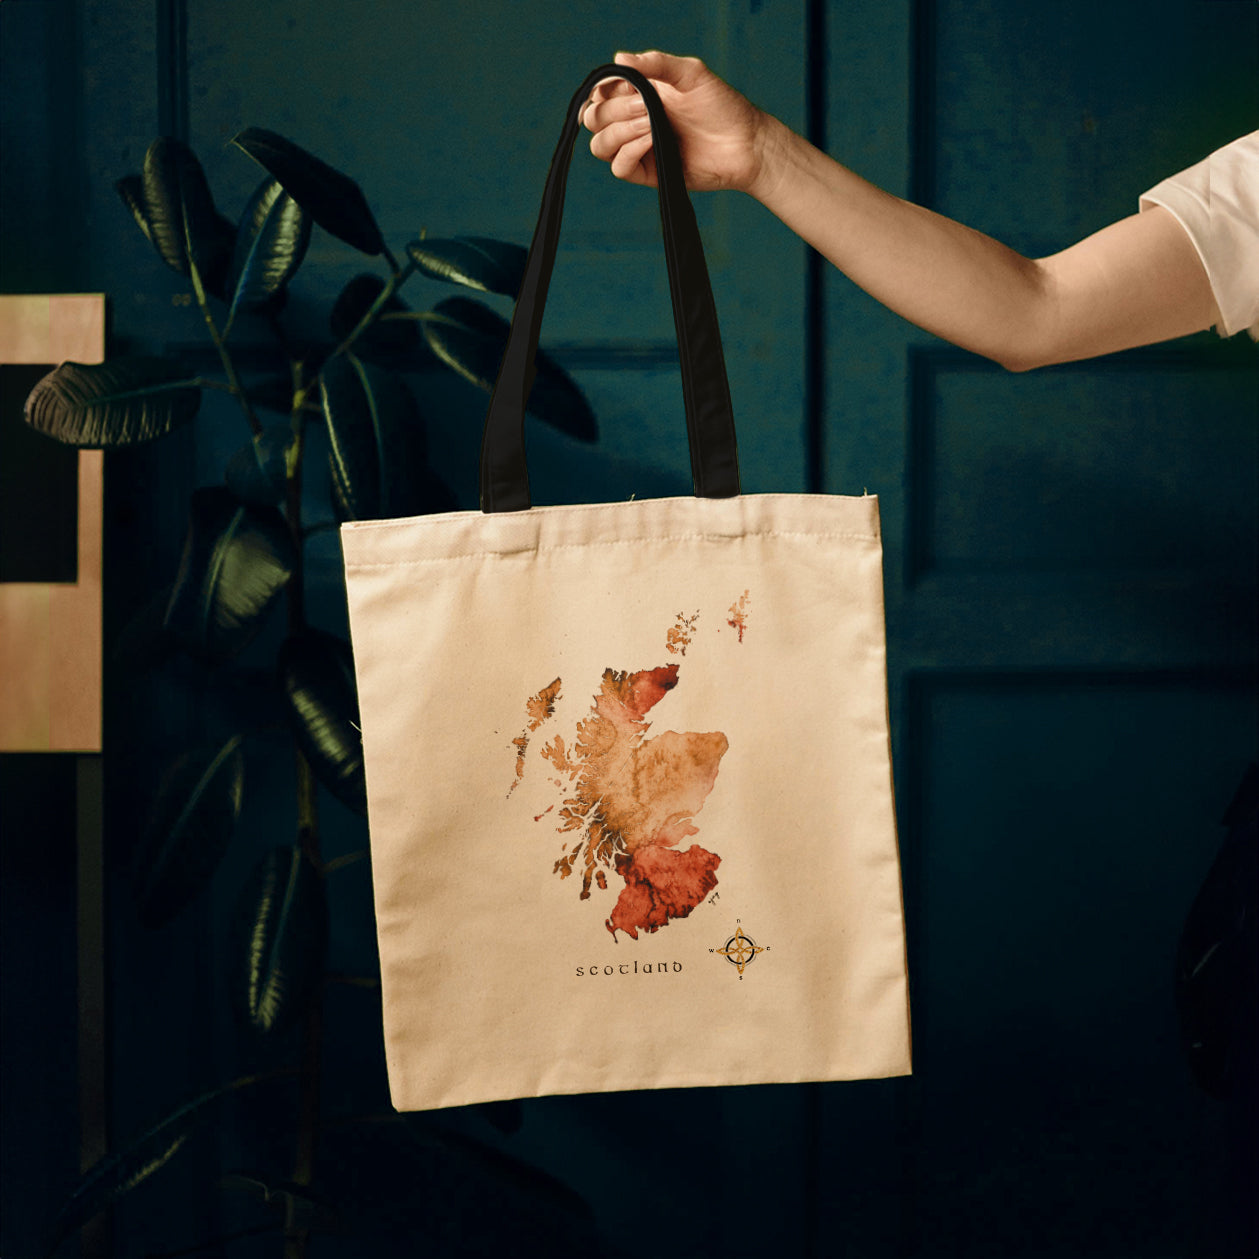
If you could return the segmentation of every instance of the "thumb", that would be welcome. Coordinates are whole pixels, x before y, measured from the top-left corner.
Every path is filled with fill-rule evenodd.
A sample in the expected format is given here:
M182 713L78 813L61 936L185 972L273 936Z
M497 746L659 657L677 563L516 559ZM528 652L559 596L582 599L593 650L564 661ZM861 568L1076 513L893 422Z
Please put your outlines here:
M636 69L650 79L667 83L684 90L703 69L702 63L696 59L680 57L656 50L639 53L617 52L614 59L616 64Z

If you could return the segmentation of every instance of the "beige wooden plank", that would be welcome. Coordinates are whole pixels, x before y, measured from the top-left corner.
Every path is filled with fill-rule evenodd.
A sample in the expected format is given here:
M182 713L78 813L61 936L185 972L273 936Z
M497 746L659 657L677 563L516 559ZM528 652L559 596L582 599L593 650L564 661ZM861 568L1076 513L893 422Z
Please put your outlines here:
M51 362L50 353L52 341L50 325L51 309L49 295L0 295L0 364L39 364Z
M52 586L32 583L2 583L0 587L0 690L0 752L50 751L49 656L49 599Z
M97 751L101 750L102 644L103 453L83 450L78 455L79 506L77 579L75 583L2 583L0 589L0 751ZM0 364L56 364L68 360L91 364L103 361L105 304L102 294L66 294L62 295L0 295Z

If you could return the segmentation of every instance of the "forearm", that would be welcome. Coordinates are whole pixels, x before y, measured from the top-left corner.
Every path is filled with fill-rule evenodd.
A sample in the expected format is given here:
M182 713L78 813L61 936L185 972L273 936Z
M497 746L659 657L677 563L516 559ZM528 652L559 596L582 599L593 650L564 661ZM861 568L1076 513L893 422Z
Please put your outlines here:
M1024 331L1040 317L1046 301L1039 266L991 238L940 215L886 193L834 161L780 123L769 122L758 182L749 191L779 218L865 291L912 323L965 348L1011 366L1021 366L1030 335Z
M1153 212L1121 221L1051 258L1030 260L982 233L877 189L771 118L767 121L756 181L747 190L866 292L917 326L1015 370L1086 357L1177 336L1211 325L1214 311L1205 275L1183 230L1164 212Z
M619 63L633 65L656 82L678 138L688 186L694 190L740 189L751 194L863 289L901 316L934 334L1016 370L1099 355L1184 335L1219 321L1209 279L1192 240L1173 215L1161 206L1119 221L1050 257L1030 260L980 232L884 192L843 167L754 105L696 60L656 52L616 54ZM592 132L591 152L612 164L614 174L631 182L653 184L656 178L650 126L644 103L627 83L613 79L596 87L582 119Z

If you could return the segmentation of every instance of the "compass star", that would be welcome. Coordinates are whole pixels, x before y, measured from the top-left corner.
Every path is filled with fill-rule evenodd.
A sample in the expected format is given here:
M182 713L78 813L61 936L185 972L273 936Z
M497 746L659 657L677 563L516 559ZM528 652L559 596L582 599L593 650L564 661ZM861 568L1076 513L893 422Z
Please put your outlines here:
M735 935L728 940L726 946L716 951L737 967L740 979L742 978L745 967L760 953L766 951L765 947L757 946L754 941L743 933L741 927L737 927Z

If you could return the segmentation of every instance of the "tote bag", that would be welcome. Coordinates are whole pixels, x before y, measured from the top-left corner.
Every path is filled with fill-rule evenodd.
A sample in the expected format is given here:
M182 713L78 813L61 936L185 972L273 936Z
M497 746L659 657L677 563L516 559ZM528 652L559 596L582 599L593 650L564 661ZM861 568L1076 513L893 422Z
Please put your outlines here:
M485 430L481 460L481 511L345 524L342 534L365 760L387 1063L394 1107L415 1110L547 1094L895 1076L910 1071L907 975L889 749L879 519L875 497L740 493L729 389L708 275L674 137L656 93L639 73L609 64L592 73L573 98L555 155ZM646 98L655 139L664 242L677 330L695 496L593 505L530 507L523 420L581 106L594 83L606 77L628 78Z

